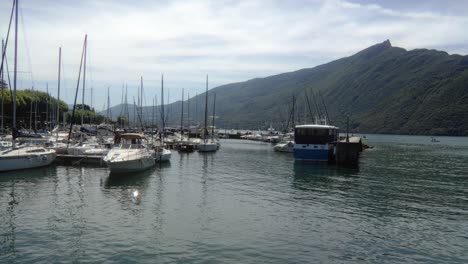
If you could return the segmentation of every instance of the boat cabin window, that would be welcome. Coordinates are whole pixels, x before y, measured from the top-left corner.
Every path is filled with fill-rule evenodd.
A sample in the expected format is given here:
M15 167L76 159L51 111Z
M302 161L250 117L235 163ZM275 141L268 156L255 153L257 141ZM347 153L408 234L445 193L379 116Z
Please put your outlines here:
M26 151L28 153L36 153L45 152L45 149L35 149Z
M337 129L330 128L312 127L301 127L295 129L295 140L296 144L324 144L337 141L337 136L338 132Z

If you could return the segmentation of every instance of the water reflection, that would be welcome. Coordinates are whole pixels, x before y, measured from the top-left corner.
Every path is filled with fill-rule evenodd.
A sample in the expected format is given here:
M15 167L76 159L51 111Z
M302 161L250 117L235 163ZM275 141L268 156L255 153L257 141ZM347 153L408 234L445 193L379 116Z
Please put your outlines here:
M359 172L359 167L344 167L332 165L325 163L311 163L296 161L293 168L294 174L293 187L294 187L300 190L311 190L337 188L344 190L348 189L349 187L348 181L350 177L355 177Z
M104 188L109 189L120 187L147 187L148 177L153 174L157 167L153 167L151 168L140 172L120 174L114 174L110 173L103 183Z

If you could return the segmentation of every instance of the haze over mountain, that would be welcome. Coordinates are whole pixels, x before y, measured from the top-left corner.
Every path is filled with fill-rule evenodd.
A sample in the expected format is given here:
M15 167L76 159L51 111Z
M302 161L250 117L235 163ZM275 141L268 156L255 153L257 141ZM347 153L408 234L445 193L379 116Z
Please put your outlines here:
M308 109L305 91L308 93L312 111L316 112L312 97L314 93L317 104L321 105L321 94L332 123L345 129L345 118L349 115L352 131L371 133L423 134L444 135L468 135L468 56L450 55L442 51L418 49L408 51L394 46L388 40L363 50L351 56L340 59L312 68L220 86L209 90L209 112L211 116L213 94L216 93L216 105L217 127L230 128L263 129L271 124L278 129L284 128L287 123L293 94L297 97L296 123L311 123L312 118ZM204 94L190 100L190 115L193 122L203 123ZM180 101L167 106L171 125L180 124ZM120 105L111 109L115 118L120 112ZM145 116L150 119L152 108L145 108Z

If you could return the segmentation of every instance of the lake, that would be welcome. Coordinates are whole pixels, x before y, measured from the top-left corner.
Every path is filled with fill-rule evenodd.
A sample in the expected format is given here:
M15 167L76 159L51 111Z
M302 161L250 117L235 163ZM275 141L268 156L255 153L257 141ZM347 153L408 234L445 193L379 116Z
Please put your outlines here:
M265 263L468 263L468 138L438 137L439 143L430 143L430 137L416 136L367 135L368 143L374 147L363 152L358 168L346 168L320 164L295 162L291 154L273 152L271 144L239 140L221 140L222 147L217 153L205 154L200 153L180 154L173 150L172 161L142 173L121 176L109 175L108 168L96 166L75 167L55 165L44 168L0 174L0 263L16 262L21 263L93 262L98 263Z

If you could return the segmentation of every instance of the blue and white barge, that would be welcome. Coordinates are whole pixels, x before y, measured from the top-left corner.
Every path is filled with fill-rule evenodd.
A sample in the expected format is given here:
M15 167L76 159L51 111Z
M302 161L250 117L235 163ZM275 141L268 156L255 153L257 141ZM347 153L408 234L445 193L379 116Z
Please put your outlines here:
M334 158L335 144L338 140L339 134L339 128L334 126L314 124L310 124L308 125L299 125L295 127L295 133L294 156L296 160L315 161L324 161L326 162Z

